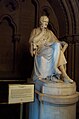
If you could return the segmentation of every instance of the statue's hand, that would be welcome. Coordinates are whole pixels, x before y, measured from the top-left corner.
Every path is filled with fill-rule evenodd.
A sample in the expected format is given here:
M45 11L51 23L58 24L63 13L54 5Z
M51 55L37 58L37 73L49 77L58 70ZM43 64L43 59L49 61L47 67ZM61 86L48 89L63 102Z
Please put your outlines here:
M62 46L67 45L68 45L65 41L61 41L63 42L60 42Z
M36 50L34 50L33 53L33 55L36 55Z
M60 42L62 47L62 52L64 53L68 46L68 45L65 41L61 41L63 42Z

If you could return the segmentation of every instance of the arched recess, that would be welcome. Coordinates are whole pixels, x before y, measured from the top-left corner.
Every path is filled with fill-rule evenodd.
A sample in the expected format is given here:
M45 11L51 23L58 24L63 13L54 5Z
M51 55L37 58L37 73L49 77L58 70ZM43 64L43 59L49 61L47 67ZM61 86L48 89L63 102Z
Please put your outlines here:
M74 27L75 25L74 31L74 35L78 35L79 33L79 1L74 0L76 1L74 1L70 0L70 2L72 7L73 15L73 19L75 20Z
M79 11L79 7L78 9L79 3L79 1L75 1L69 0L71 1L61 0L63 1L58 0L54 1L52 0L48 0L48 1L52 7L52 10L53 8L58 20L60 30L59 28L59 31L60 37L63 36L67 36L78 35L79 31L79 26L78 28L79 25L79 21L78 23L79 19L79 13L78 15ZM62 32L65 28L66 29L65 34ZM63 26L64 29L60 28Z
M61 0L63 1L58 0L54 1L52 0L48 0L48 1L54 10L59 22L59 25L61 28L63 20L65 21L64 27L64 29L66 24L66 34L64 35L70 35L79 33L79 27L78 26L79 24L78 20L79 22L79 13L78 15L79 11L78 7L79 5L79 1L75 1L69 0L71 1Z
M0 16L0 24L4 21L2 20L7 20L7 21L9 25L12 29L13 30L13 34L16 34L17 30L17 27L11 16L7 14L3 14L5 15Z
M39 0L32 0L32 4L34 5L35 9L35 27L37 27L39 23Z
M15 69L15 56L16 42L16 37L17 29L16 25L13 20L11 16L7 14L5 14L1 16L0 19L0 33L1 31L0 40L0 46L1 44L0 50L1 48L0 55L0 72L13 72Z
M59 37L62 37L68 34L69 34L69 31L71 34L72 30L72 22L70 21L72 21L70 16L70 12L67 12L68 8L68 7L65 1L64 0L64 4L63 1L55 0L57 1L49 0L48 1L52 7L52 8L54 11L57 17L57 18L59 25ZM69 26L71 26L70 30L69 27Z

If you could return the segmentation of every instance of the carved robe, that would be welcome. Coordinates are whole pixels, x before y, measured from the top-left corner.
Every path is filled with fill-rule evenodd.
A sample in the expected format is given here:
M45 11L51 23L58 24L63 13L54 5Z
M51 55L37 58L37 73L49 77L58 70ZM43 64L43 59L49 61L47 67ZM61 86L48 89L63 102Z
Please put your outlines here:
M31 47L30 50L32 57L33 55L33 50L37 50L35 51L36 53L35 52L34 63L34 67L33 80L35 80L39 78L46 78L46 77L55 75L59 72L57 72L57 68L61 65L63 65L67 63L63 53L61 49L62 49L61 44L53 33L53 32L48 29L47 30L45 34L46 35L41 36L41 38L38 37L38 35L39 35L41 31L40 32L40 28L37 28L36 30L35 28L31 34L29 42Z

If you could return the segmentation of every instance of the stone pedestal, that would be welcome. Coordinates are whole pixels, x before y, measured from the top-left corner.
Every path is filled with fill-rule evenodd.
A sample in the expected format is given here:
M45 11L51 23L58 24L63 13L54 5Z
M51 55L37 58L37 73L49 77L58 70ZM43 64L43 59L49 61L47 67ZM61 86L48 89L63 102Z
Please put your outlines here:
M76 92L76 86L75 82L71 84L69 83L67 83L67 84L63 82L61 83L55 83L47 82L49 83L44 83L40 85L39 84L41 83L36 83L35 86L36 86L35 89L36 87L35 96L35 101L34 103L30 103L29 112L29 119L76 119L76 103L78 100L78 92Z

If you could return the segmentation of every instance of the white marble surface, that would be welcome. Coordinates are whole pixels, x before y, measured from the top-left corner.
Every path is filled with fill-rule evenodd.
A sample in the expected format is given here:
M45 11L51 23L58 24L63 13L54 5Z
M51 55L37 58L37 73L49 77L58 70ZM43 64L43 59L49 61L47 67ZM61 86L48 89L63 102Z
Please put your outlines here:
M71 83L66 83L62 82L58 83L54 83L48 82L49 83L45 83L42 87L42 93L52 95L57 95L58 96L59 95L64 96L68 95L72 95L76 93L76 86L75 82Z

